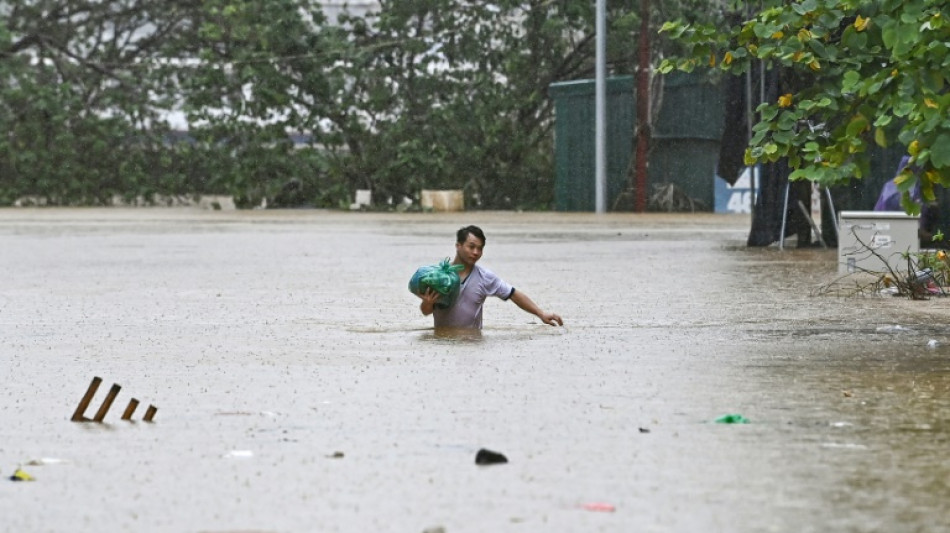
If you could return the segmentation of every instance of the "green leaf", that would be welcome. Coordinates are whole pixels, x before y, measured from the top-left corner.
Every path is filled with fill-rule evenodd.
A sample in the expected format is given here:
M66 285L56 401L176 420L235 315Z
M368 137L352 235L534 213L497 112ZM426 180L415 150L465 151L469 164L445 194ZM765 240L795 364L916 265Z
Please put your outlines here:
M813 11L817 8L816 0L805 0L800 3L793 3L791 7L794 11L800 15L805 15Z
M884 45L887 49L893 49L897 41L898 34L896 22L890 21L882 28L882 38Z
M797 125L798 121L801 117L801 113L797 111L784 110L779 119L778 128L784 130L789 130L793 129Z
M828 56L828 52L826 50L824 45L817 39L811 39L808 43L809 47L814 51L814 53L820 57L825 58Z
M761 104L758 109L757 109L761 115L761 121L770 121L776 117L779 111L779 107L766 104Z
M794 181L802 179L807 179L809 174L807 170L803 168L798 169L789 174L789 180Z
M865 32L857 32L853 26L848 26L842 36L842 45L852 50L864 52L867 45L868 37Z
M868 126L868 122L867 118L862 115L857 115L849 122L846 131L847 136L852 137L856 137L860 135Z
M876 127L881 128L885 127L890 124L893 120L893 116L888 114L881 114L876 119L873 124Z
M898 27L897 32L898 39L893 48L893 52L896 57L903 57L909 54L913 49L919 37L919 33L917 28L915 25L905 24Z
M886 133L883 128L876 128L874 136L875 143L882 148L887 148L888 144Z
M743 161L746 166L751 166L756 163L756 158L752 154L752 150L747 148L744 152Z
M852 70L848 70L850 71L845 72L842 78L842 89L841 89L843 93L849 93L854 92L857 85L861 80L861 76L859 72Z
M905 117L907 116L916 109L916 104L912 101L903 100L905 101L898 102L894 107L894 115L898 117Z
M776 142L782 144L790 144L794 140L795 136L794 132L788 131L779 131L772 134L772 139Z
M940 133L930 148L930 158L931 162L936 169L944 168L950 166L950 133Z

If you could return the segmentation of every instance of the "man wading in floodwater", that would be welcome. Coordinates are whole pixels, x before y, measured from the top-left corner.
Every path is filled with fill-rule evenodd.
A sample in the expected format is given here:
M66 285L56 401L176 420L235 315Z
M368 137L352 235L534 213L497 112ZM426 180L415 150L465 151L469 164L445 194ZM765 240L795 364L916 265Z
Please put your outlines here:
M424 316L434 314L434 324L436 328L452 328L481 329L483 304L488 296L494 296L506 300L510 300L523 310L540 318L544 323L554 326L563 324L561 317L556 314L543 311L524 293L516 289L489 270L476 264L482 255L486 239L482 230L476 226L466 226L457 231L456 254L452 264L464 266L463 270L458 273L461 281L460 292L454 304L445 310L434 307L440 294L430 288L420 296L421 300L420 309Z

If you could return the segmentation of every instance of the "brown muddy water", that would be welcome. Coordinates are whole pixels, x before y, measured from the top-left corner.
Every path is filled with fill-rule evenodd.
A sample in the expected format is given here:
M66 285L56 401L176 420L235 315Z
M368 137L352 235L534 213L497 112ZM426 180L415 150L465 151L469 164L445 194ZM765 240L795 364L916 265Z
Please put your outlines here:
M506 213L380 214L314 211L80 210L0 210L0 376L0 514L4 531L345 532L883 532L950 531L950 464L944 459L950 434L950 300L817 296L815 289L837 277L835 250L747 249L748 217L723 215L623 215ZM509 302L488 301L482 335L437 335L406 286L413 271L453 253L454 231L469 222L483 226L489 238L482 263L565 319L564 328L547 327ZM123 387L103 424L73 422L69 419L94 375L104 381L86 414L92 417L113 382ZM481 447L505 454L508 464L477 466L473 459ZM119 419L132 396L143 402L130 423ZM723 414L742 414L752 423L736 425L712 423ZM35 478L33 482L6 481L18 466ZM148 404L159 407L153 424L140 421Z

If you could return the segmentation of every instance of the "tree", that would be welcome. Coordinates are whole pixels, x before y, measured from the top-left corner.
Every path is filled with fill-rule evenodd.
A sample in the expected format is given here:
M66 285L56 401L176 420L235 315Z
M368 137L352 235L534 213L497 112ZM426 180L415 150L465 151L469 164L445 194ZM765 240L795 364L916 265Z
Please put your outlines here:
M941 0L802 0L790 3L771 2L755 16L722 33L711 25L669 22L660 30L686 46L686 54L665 60L660 68L664 73L676 68L689 71L700 66L713 66L730 73L744 73L755 60L790 73L789 91L757 108L759 117L746 153L746 163L788 161L792 179L807 179L826 186L869 175L869 149L873 143L883 147L896 143L904 146L918 172L908 169L898 178L908 212L920 211L907 194L919 178L924 199L934 200L933 184L950 185L950 92L947 87L950 58L950 5Z
M194 2L183 1L157 9L155 3L141 0L93 1L94 0L0 2L5 17L0 22L0 93L0 127L6 133L0 141L0 199L6 203L23 194L35 195L50 203L107 203L116 194L132 195L158 189L175 190L177 177L164 173L168 160L161 148L167 128L162 118L169 94L159 77L154 74L164 36L178 28Z
M353 82L341 108L360 111L336 117L333 122L356 159L350 167L362 171L363 185L385 196L410 195L421 186L465 189L483 208L548 207L553 199L553 103L546 93L551 83L594 77L594 8L587 0L500 0L488 3L451 0L383 0L379 12L363 19L344 20L352 30L352 54L346 61L346 74ZM611 75L633 74L637 66L637 37L640 25L639 0L610 2L607 61ZM680 15L701 16L700 0L656 2L660 16ZM657 56L675 49L675 43L662 39L656 48Z
M361 20L344 21L353 29L353 54L346 60L346 74L353 82L341 108L359 111L336 117L334 123L356 160L350 167L362 170L366 186L384 196L412 195L421 187L462 189L483 208L544 207L550 204L552 196L552 105L546 90L553 81L575 79L592 69L593 44L592 13L587 1L501 1L489 3L442 0L403 1L383 0L379 12Z
M498 0L490 3L449 0L381 0L377 13L327 22L317 0L185 0L168 4L138 0L0 1L0 116L0 204L29 193L52 203L108 204L114 195L231 193L244 205L255 205L294 179L300 179L315 205L339 205L356 188L372 188L377 198L415 196L420 188L463 188L476 205L486 208L546 208L553 198L553 103L546 93L551 82L593 77L594 13L589 0ZM637 0L610 2L608 64L612 74L631 74L636 67ZM184 116L188 133L172 132L171 116ZM700 0L653 2L664 8L701 4ZM313 149L298 150L301 138Z
M231 193L241 207L259 205L263 199L276 195L291 182L299 184L307 203L322 206L338 205L342 196L326 180L327 156L325 150L331 150L337 141L322 135L320 124L335 108L335 92L345 83L332 66L339 58L341 43L336 29L328 26L318 4L304 0L275 0L263 3L240 0L211 0L204 2L189 26L166 42L165 56L179 58L168 74L180 92L181 106L187 118L194 151L209 163L210 187L216 191ZM299 151L298 146L303 131L311 134L303 140L324 150Z

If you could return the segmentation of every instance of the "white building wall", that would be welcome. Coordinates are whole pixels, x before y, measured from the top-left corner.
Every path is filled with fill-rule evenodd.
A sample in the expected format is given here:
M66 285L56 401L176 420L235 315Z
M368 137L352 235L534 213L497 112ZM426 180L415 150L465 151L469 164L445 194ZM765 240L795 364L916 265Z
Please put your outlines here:
M353 15L362 17L367 11L377 11L379 7L379 2L375 0L351 0L347 1L341 0L318 0L329 22L334 23L337 21L337 17L342 13L346 11Z

